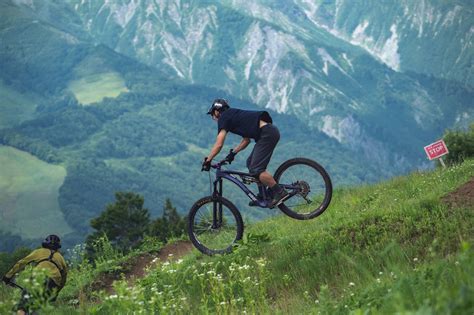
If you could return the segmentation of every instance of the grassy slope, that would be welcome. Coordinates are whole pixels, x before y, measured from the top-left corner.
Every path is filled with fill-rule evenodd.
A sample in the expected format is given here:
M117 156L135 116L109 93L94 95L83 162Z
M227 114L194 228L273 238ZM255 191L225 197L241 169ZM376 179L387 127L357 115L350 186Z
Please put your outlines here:
M1 204L8 206L0 210L0 229L21 235L25 238L42 238L48 234L55 233L63 235L72 231L66 222L59 207L58 200L59 189L63 182L67 172L63 167L46 163L29 154L11 147L0 146L0 164L2 168L0 175L0 196Z
M70 292L88 291L87 281L80 281L87 273L79 269L71 271L71 282L61 295L56 314L64 314L79 309L64 305L74 301L80 304L80 311L88 313L119 313L136 312L141 309L168 312L170 308L180 313L234 313L246 310L252 313L370 314L413 313L468 314L474 310L474 252L470 246L474 241L474 213L472 208L450 208L441 201L442 197L468 181L474 174L474 159L459 166L427 173L416 173L371 186L336 190L332 204L325 214L315 220L300 222L281 216L247 227L244 243L231 255L206 258L196 251L176 263L165 263L153 270L132 289L118 281L115 295L94 292L91 296L98 295L102 303L85 303Z
M373 186L337 191L330 209L319 219L308 222L291 221L283 217L254 226L251 230L256 233L268 233L274 241L262 248L261 253L270 261L271 277L269 287L276 291L278 308L291 310L292 304L286 299L295 300L296 308L303 306L302 311L309 306L300 301L306 291L309 303L318 301L321 286L328 286L330 298L324 302L331 303L343 313L345 304L350 308L370 309L371 300L380 305L379 311L386 312L405 311L421 308L425 302L431 305L436 299L436 287L423 288L412 284L399 283L393 276L407 274L403 279L418 278L417 271L429 266L442 264L459 250L463 241L474 242L474 215L472 209L448 209L439 199L474 176L474 162L470 161L460 167L428 173L416 173ZM411 290L421 290L411 299L398 305ZM474 279L472 275L465 280L473 290ZM407 290L395 290L395 286L408 286ZM289 280L287 286L282 279L286 274ZM394 287L392 295L388 289ZM470 260L471 268L474 261Z
M123 78L117 73L109 72L107 73L94 74L86 76L74 81L69 84L69 90L71 90L80 103L84 105L88 105L92 103L99 102L106 97L117 97L120 93L129 91L126 87Z

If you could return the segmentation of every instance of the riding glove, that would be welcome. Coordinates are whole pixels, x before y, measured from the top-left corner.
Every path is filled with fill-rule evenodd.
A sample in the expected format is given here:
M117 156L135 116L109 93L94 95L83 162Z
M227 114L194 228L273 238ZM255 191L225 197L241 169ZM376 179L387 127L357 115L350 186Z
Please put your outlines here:
M207 157L205 157L203 163L202 162L202 167L201 171L210 171L211 165L211 161L209 161L208 162Z
M5 276L3 276L2 281L6 284L8 285L9 283L10 285L11 279Z
M230 165L231 163L234 159L237 153L234 152L233 149L230 149L229 154L226 156L225 161L226 159L229 163Z

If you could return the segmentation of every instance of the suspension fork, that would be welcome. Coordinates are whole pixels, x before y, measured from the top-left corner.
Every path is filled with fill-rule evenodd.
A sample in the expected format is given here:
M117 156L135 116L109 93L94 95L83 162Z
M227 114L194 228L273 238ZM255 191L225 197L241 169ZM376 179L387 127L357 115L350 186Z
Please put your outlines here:
M215 180L213 184L214 188L213 197L213 223L212 227L217 229L217 228L221 228L223 219L222 216L223 210L222 206L222 202L218 202L218 200L217 196L222 197L223 193L223 183L222 178L218 178L220 179Z

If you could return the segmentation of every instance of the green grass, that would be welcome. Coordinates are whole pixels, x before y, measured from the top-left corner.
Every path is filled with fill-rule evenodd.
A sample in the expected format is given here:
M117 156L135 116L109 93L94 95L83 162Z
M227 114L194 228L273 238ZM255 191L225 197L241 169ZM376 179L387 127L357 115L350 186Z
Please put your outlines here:
M329 209L319 218L308 221L296 221L282 215L247 227L242 244L230 255L210 257L201 255L196 250L178 262L161 264L130 289L124 282L115 282L116 294L89 292L93 299L81 300L66 294L61 297L55 313L60 314L76 311L93 314L130 313L142 310L146 313L227 313L326 314L472 314L474 310L474 238L474 210L468 207L449 208L440 199L474 176L474 160L468 160L461 165L424 173L416 173L371 186L337 189ZM77 285L71 282L65 290L71 293ZM75 307L70 306L72 301L78 301Z
M0 229L21 235L24 239L33 238L43 238L47 235L53 233L63 235L73 231L64 219L58 203L59 190L66 175L66 170L61 166L46 163L28 153L6 146L0 146L0 163L1 167L0 178L0 204L6 205L0 209Z
M31 96L26 93L21 93L7 86L0 80L0 129L10 127L23 121L27 120L32 117L34 113L36 108L35 99ZM38 100L36 97L36 103Z
M88 75L74 81L69 84L69 89L76 97L81 104L88 105L92 103L99 102L106 97L114 98L123 92L128 92L123 79L118 73L112 72L106 72L108 73L103 73Z

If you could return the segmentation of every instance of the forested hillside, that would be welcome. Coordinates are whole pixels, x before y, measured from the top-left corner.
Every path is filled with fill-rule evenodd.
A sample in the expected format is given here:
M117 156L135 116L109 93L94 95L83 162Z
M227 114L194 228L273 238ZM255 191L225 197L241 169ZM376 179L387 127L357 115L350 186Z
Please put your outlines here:
M358 17L350 16L350 25L341 25L343 9L330 1L316 8L307 3L254 2L247 7L242 1L116 1L0 0L0 160L7 171L0 174L0 211L2 239L8 240L2 249L10 250L20 244L32 244L44 236L44 230L61 230L67 245L81 242L90 231L90 220L102 212L118 190L142 194L153 217L160 215L166 199L170 198L181 214L185 214L194 201L209 192L209 178L200 171L200 164L215 139L216 125L204 114L214 98L225 97L235 107L268 110L283 135L269 169L274 171L282 161L295 156L305 156L316 160L327 169L336 187L375 182L416 169L428 168L422 147L442 135L446 128L466 126L471 120L473 92L468 73L457 66L446 76L437 74L444 68L426 72L426 64L410 71L410 66L394 67L367 45L349 40L343 32L354 34L357 24L369 19L371 24L358 32L375 39L371 17L379 13L376 9ZM461 1L453 16L462 17L442 34L444 39L429 41L440 52L449 33L456 38L455 50L461 65L468 64L472 55L464 47L469 47L472 38L461 34L472 16L470 7ZM247 202L241 192L230 186L225 188L228 196L243 208L245 217L255 221L272 213L246 207ZM433 1L444 20L453 8ZM238 155L234 167L244 169L245 152ZM398 9L389 9L395 19L403 17ZM240 140L231 136L224 151ZM33 229L39 217L45 229ZM385 31L383 43L390 39Z

